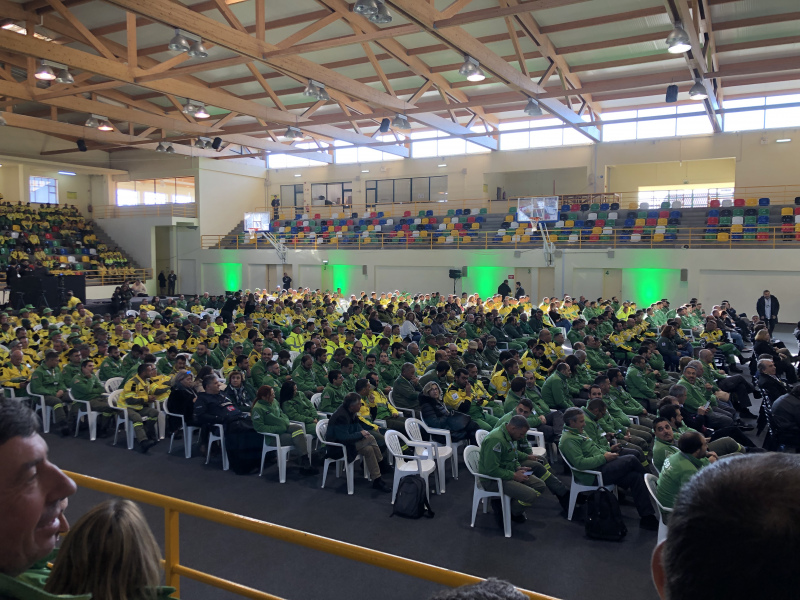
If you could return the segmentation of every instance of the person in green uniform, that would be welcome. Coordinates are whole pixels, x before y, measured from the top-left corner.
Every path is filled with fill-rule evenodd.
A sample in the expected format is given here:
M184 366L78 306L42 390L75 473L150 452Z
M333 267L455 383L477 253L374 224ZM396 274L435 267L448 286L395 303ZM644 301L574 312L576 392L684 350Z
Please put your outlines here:
M637 417L641 426L652 428L652 422L651 417L646 409L622 387L625 382L625 377L620 370L616 369L609 369L607 373L610 385L607 395L614 404L627 415Z
M288 416L290 420L304 424L306 433L311 435L316 438L316 425L320 417L316 409L306 395L299 391L294 381L287 380L280 386L279 399L281 410Z
M49 351L45 355L45 360L31 373L30 388L32 393L44 396L45 404L50 407L53 412L54 428L64 436L69 435L70 429L67 419L67 408L69 408L69 397L62 379L62 372L58 365L59 361L59 352ZM70 415L70 419L78 418L76 412Z
M122 362L120 358L120 352L118 347L114 345L108 347L108 355L103 361L97 374L98 378L102 381L106 381L111 378L124 376L124 372L122 368Z
M48 443L39 435L40 423L35 413L18 400L0 397L0 490L0 539L3 543L0 555L0 597L12 600L55 600L57 596L42 591L48 572L47 561L52 560L59 535L67 532L69 528L63 513L67 506L67 499L76 492L76 484L48 459ZM76 598L87 600L91 597L87 594Z
M688 432L680 436L678 443L679 452L671 455L664 462L658 478L656 496L661 505L668 508L672 508L681 489L699 470L716 462L718 456L713 452L708 450L708 444L704 437L698 432Z
M259 388L256 395L256 399L251 411L251 416L254 430L263 434L275 434L279 436L279 441L282 446L292 445L297 455L298 466L302 464L302 459L308 455L307 442L302 425L290 423L289 417L282 411L279 403L276 399L274 390L270 386L264 385ZM301 466L301 473L309 475L317 474L318 470L311 466L309 461L309 467ZM274 444L274 439L270 438L267 442Z
M344 388L344 378L340 370L332 370L327 376L329 382L322 392L322 396L319 403L319 411L327 413L333 413L342 403L347 392Z
M325 389L325 385L320 385L317 381L313 369L313 359L309 354L305 354L298 360L299 366L292 372L292 377L300 391L310 398L316 393L320 393Z
M447 407L460 412L468 414L479 427L486 431L492 431L496 426L499 419L489 412L486 407L489 403L489 399L482 399L477 396L473 387L470 383L467 370L460 367L454 374L454 382L445 393L443 400ZM492 406L498 406L492 402Z
M68 354L68 362L62 369L62 379L66 382L71 382L75 376L80 375L81 356L80 351L77 347L70 350Z
M573 406L572 397L568 385L568 379L570 375L570 368L568 364L564 363L560 363L555 370L545 381L542 387L542 397L547 404L551 409L564 410Z
M655 389L655 383L646 377L646 361L644 356L640 355L636 355L632 360L625 376L625 383L628 393L642 405L648 411L652 410L652 403L656 403L657 397Z
M366 379L370 386L368 397L368 405L374 420L383 420L386 424L387 428L398 431L405 434L405 427L406 417L403 415L389 403L387 396L383 393L379 387L378 376L375 372L367 375ZM358 393L358 381L356 387Z
M569 501L568 494L562 483L531 455L527 455L518 449L518 442L526 437L529 425L525 417L515 414L507 423L490 432L483 440L480 447L478 470L482 475L498 478L503 481L503 493L511 498L511 519L518 523L525 522L525 511L548 487L556 495L565 510ZM483 479L483 484L489 491L495 491L499 488L495 481ZM496 514L501 515L500 500L493 500L492 507Z
M88 358L81 363L81 374L73 379L71 383L71 393L76 400L89 402L91 410L99 413L96 425L96 430L98 437L107 437L109 428L113 423L114 412L110 407L104 395L105 390L103 385L94 373L94 362Z
M604 401L602 391L599 385L593 385L590 391L590 400L585 409L587 413L587 420L586 433L591 436L595 435L592 429L596 428L598 436L603 436L608 445L618 446L620 454L624 451L633 451L645 467L650 463L646 458L649 454L649 444L643 439L631 434L629 428L619 426L609 413L607 405ZM595 440L602 447L603 445L600 440ZM599 399L600 403L592 402Z
M398 408L405 409L420 410L419 396L422 391L422 387L420 384L415 372L415 366L410 363L405 363L401 368L401 374L395 381L392 390L392 400L394 405Z

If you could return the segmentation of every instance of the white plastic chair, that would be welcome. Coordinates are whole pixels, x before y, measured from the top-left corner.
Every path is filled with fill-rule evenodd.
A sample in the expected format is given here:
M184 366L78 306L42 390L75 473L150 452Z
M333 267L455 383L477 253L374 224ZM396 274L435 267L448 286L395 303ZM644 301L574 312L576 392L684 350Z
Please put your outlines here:
M657 489L657 477L651 474L648 473L644 474L645 483L652 499L656 507L659 521L659 526L657 540L657 544L667 538L668 526L664 519L664 515L672 513L673 509L662 505L658 500L656 495Z
M215 424L210 427L207 448L208 446L206 461L205 465L209 463L213 443L218 441L220 444L222 459L223 471L229 470L229 464L225 442L224 429L222 424Z
M435 444L422 442L411 441L400 433L390 429L385 435L386 446L394 458L394 475L392 491L392 504L394 504L399 483L402 478L409 475L420 475L425 482L427 498L430 499L429 475L433 474L436 482L436 489L439 489L438 481L439 477L436 462L436 451ZM403 454L401 447L404 444L415 448L415 454L410 456ZM428 453L426 458L424 454L416 454L418 448Z
M321 400L322 393L315 393L311 398L311 402L318 414L322 418L329 418L332 413L319 411L319 407Z
M183 414L172 412L170 412L168 404L169 398L163 402L163 410L166 416L180 419L181 425L181 429L183 433L184 450L185 458L190 459L192 454L193 437L196 432L199 436L201 432L201 428L195 426L187 425ZM171 451L176 432L174 430L170 437L170 443L168 451L168 455Z
M341 447L343 454L342 458L334 459L326 456L323 467L321 488L324 488L327 476L328 467L333 462L336 467L336 477L339 477L342 469L344 469L346 475L348 495L354 494L354 472L355 462L361 458L358 454L353 462L348 462L346 448L343 444L327 441L326 436L329 419L320 419L316 425L316 432L319 440L329 446L336 446Z
M458 477L458 449L464 442L464 440L452 441L451 432L445 429L437 429L429 427L421 420L414 418L410 418L406 420L406 429L412 439L416 441L422 441L421 430L425 430L429 436L440 435L446 439L444 444L439 443L431 439L439 448L439 456L442 457L442 470L444 462L448 459L451 460L452 475L457 481ZM444 449L450 449L449 453Z
M118 402L123 390L118 389L111 392L108 398L109 405L115 412L115 420L113 445L116 445L118 436L119 426L123 425L126 437L128 450L133 450L135 436L133 432L133 425L128 417L127 410L118 406Z
M497 498L501 500L504 531L505 537L511 537L511 515L510 498L503 493L503 483L501 479L487 476L480 475L478 468L480 451L479 447L470 445L465 448L464 453L464 457L465 463L469 471L474 477L474 483L472 509L471 527L474 527L475 520L479 505L483 503L483 513L488 513L488 507L487 500L490 498ZM486 489L481 478L496 481L498 486L498 491L490 491Z
M13 388L4 388L11 394L6 397L21 400L33 398L36 399L33 407L35 412L40 412L42 417L43 429L44 433L49 433L50 427L50 423L53 418L52 412L52 408L46 405L45 399L44 395L33 394L29 382L26 387L27 396L20 396L16 395L17 390Z
M568 520L572 520L575 506L578 495L582 492L589 491L593 491L601 487L605 487L610 490L616 491L616 486L612 484L610 485L604 485L602 474L600 471L586 470L580 470L573 467L559 449L559 452L564 462L570 469L572 481L570 489L570 494L568 514ZM589 474L596 477L597 484L593 485L586 485L578 483L575 476L575 472Z
M479 448L481 447L482 443L485 438L489 433L489 432L481 429L481 430L476 431L475 435L478 447Z
M134 310L129 310L125 312L126 317L131 316L138 317L139 314L138 311Z
M631 234L631 241L632 243L636 243L641 242L641 234Z
M281 445L280 434L260 432L262 436L264 436L262 448L261 464L259 476L263 475L264 464L266 455L270 452L275 451L277 456L279 473L279 483L285 483L286 479L286 471L288 456L293 446L285 446ZM268 444L268 438L272 438L273 442Z
M96 441L97 420L100 414L91 409L90 402L85 400L77 400L70 389L68 392L71 400L79 406L76 423L74 437L78 437L80 427L80 423L83 416L87 417L89 429L89 437L90 441Z
M118 389L119 389L123 381L123 377L112 377L106 381L104 385L105 391L109 394Z
M576 234L570 234L568 239L568 243L577 243L578 241L579 236Z
M402 414L410 416L412 418L416 417L416 411L413 409L399 407L394 403L393 398L393 391L390 391L387 397L389 404Z

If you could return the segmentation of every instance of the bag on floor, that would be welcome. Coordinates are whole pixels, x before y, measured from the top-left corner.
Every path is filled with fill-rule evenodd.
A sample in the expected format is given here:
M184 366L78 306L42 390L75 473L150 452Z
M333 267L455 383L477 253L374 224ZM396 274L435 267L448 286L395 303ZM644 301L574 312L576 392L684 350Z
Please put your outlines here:
M412 519L418 519L424 516L431 518L436 514L431 509L427 496L425 483L419 475L409 475L401 479L399 483L392 514L389 516L399 516Z
M601 487L591 493L586 504L585 515L585 535L591 539L615 541L620 541L627 535L627 529L623 521L618 501L614 493L607 488Z

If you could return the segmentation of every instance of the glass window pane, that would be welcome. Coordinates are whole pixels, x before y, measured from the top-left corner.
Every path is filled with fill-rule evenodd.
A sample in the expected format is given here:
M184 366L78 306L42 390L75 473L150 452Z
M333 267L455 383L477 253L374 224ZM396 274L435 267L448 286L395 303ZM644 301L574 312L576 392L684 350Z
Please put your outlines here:
M398 179L394 181L394 203L411 203L411 179Z
M727 100L723 101L723 109L742 108L749 107L764 106L765 102L765 97L759 97L757 98L743 99L731 100Z
M438 176L430 178L431 199L434 201L442 202L447 200L447 176Z
M380 204L393 202L393 180L379 180L377 183L377 202Z
M422 178L412 178L412 191L413 201L418 202L425 202L430 200L429 192L430 178L426 177Z
M707 115L704 114L699 116L683 117L677 119L677 123L676 134L679 136L703 134L708 134L713 132L713 128L710 120Z
M411 146L412 150L412 157L416 158L433 157L437 156L438 148L437 140L433 140L412 142Z
M509 150L528 149L530 146L530 133L526 131L526 132L500 134L500 150Z
M275 169L281 169L286 168L286 154L269 154L267 158L268 164L268 168Z
M675 136L676 126L676 119L661 119L652 121L645 121L637 123L637 138L640 139Z
M565 127L563 130L563 145L580 145L593 143L590 138L579 131L571 127Z
M466 146L466 154L488 153L492 151L490 149L475 143L467 141Z
M384 161L397 161L402 160L405 158L402 156L385 152L381 152L381 160Z
M796 107L792 108L772 109L766 110L765 127L768 128L779 128L800 126L800 107Z
M600 116L601 119L605 121L610 121L624 119L633 119L637 118L637 110L631 110L629 111L619 111L608 113L602 113Z
M50 178L33 176L29 178L30 194L30 202L35 203L43 203L58 204L57 187L57 180Z
M533 148L548 147L559 146L563 144L563 128L557 129L549 129L540 131L532 130L530 134L530 147Z
M773 105L795 103L800 103L800 94L791 94L787 95L783 95L767 97L766 100L766 105L768 106Z
M439 156L461 155L466 153L466 144L464 138L447 137L449 138L439 138L438 143L438 150Z
M513 131L518 130L529 129L531 125L532 121L522 121L520 122L513 122L501 123L497 126L501 132L506 131Z
M135 182L118 182L116 185L116 204L119 206L131 206L136 205L140 202L135 187Z
M335 155L334 159L336 163L343 164L354 164L359 161L358 154L358 147L347 147L345 148L339 148L334 151Z
M327 199L335 205L342 205L343 191L343 183L328 183L327 186Z
M757 110L755 111L750 111L734 113L726 113L724 116L724 132L751 130L764 129L765 110Z
M629 122L631 123L609 124L602 125L602 138L604 142L627 140L636 139L636 131L637 127L635 122Z
M531 129L557 126L562 124L562 120L553 118L549 118L547 119L538 119L530 122Z
M358 152L359 162L378 162L382 160L382 152L373 148L367 147L358 147Z
M674 115L676 111L675 107L658 107L660 108L647 109L643 109L638 111L638 118L645 118L650 117L661 116Z

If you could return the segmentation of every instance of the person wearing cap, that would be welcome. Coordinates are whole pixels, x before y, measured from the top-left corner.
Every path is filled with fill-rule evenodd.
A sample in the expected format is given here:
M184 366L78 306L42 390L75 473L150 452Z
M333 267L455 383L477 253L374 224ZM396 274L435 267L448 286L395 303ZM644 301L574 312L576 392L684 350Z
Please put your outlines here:
M92 410L99 413L97 424L97 435L105 438L112 423L114 412L110 407L107 400L104 396L105 390L103 385L94 372L94 362L88 359L81 362L81 373L73 379L70 385L71 393L75 400L88 401ZM79 405L76 402L73 406L77 418L77 409Z
M67 306L70 310L75 307L82 301L74 295L72 290L68 290L66 294L66 300Z
M155 429L155 423L158 416L158 411L148 405L157 399L150 391L150 379L154 371L152 363L143 363L138 366L136 373L124 386L123 391L118 400L118 407L127 411L128 418L132 422L134 435L142 453L146 453L156 442L157 436Z
M125 370L124 372L120 356L120 352L118 347L114 345L108 347L108 355L104 360L97 374L98 378L102 381L106 381L114 377L124 377Z

